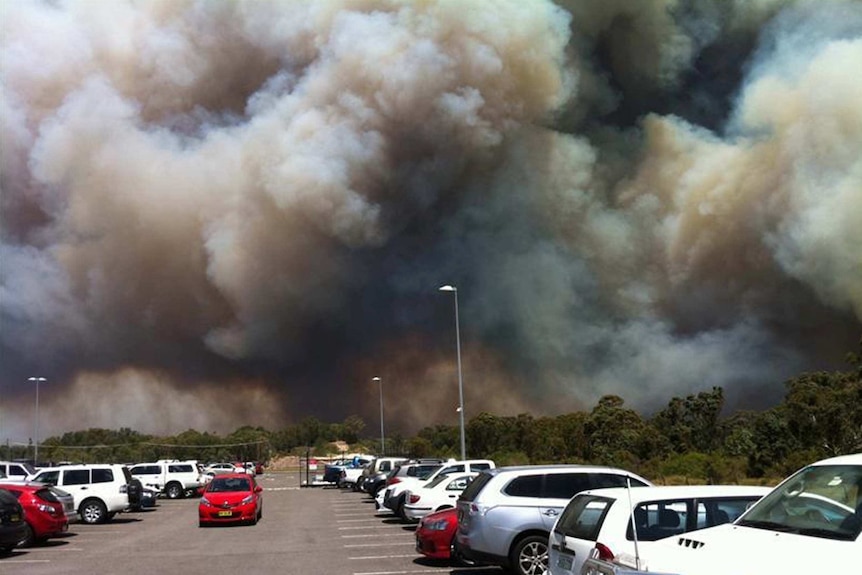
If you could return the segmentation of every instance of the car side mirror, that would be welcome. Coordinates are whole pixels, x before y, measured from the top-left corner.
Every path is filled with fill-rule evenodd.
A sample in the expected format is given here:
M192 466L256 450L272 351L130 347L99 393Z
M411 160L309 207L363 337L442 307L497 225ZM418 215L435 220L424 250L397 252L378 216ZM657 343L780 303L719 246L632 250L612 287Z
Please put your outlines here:
M263 488L260 486L256 486L254 490L257 493L259 493L263 491Z

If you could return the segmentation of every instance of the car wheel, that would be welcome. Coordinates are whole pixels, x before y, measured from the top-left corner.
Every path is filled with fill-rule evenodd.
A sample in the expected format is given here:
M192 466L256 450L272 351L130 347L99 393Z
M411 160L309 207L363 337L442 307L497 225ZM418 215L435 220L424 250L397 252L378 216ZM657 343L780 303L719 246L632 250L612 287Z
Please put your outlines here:
M33 545L36 541L35 533L29 523L25 523L25 538L21 541L20 546L24 547L28 547Z
M547 573L548 557L548 538L534 535L523 538L515 547L511 559L511 564L516 575L544 575Z
M166 494L168 498L173 499L177 499L182 497L184 493L182 486L178 483L173 482L168 484L166 488Z
M82 522L89 524L96 524L104 522L107 518L107 510L105 505L101 500L95 499L88 499L83 502L79 508L79 512Z

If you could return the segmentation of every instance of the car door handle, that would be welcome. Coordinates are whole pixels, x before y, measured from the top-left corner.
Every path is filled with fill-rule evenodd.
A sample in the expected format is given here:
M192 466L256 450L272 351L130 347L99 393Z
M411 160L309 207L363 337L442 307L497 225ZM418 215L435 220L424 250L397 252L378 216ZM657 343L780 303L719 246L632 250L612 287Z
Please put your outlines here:
M547 516L553 517L558 515L558 511L555 509L548 509L543 512Z
M86 490L88 489L87 486L83 486L82 485L81 490Z

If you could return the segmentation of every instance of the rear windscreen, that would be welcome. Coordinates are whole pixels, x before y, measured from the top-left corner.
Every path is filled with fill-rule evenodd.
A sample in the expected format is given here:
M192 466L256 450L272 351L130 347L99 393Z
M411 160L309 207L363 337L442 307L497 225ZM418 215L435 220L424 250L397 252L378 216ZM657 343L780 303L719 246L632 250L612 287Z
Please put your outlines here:
M476 476L475 478L460 495L459 500L468 501L473 501L475 498L481 491L484 487L493 477L493 475L489 473L483 472Z
M605 517L614 500L590 495L578 495L571 500L560 517L554 531L569 537L592 541L596 540Z

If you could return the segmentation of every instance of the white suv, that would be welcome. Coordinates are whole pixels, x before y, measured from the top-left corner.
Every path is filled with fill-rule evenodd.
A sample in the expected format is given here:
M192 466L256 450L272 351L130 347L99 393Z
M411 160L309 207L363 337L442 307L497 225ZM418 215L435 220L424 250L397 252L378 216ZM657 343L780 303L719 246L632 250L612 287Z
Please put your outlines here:
M128 485L133 479L126 466L114 464L86 464L41 469L36 473L28 477L28 480L53 485L62 489L71 495L82 522L91 524L104 522L112 518L117 513L129 508Z
M551 530L556 519L574 495L585 490L597 488L651 485L649 481L630 472L615 468L578 465L547 465L497 468L480 473L461 494L457 503L458 524L456 543L461 554L470 560L510 568L517 575L529 575L547 572L548 543Z
M181 498L188 493L197 490L204 482L198 470L197 461L162 460L152 463L141 463L131 467L130 472L133 477L140 480L145 487L150 487L160 492L164 492L167 497L173 499Z

